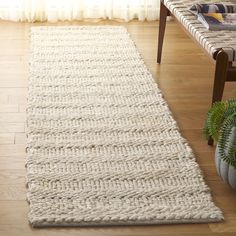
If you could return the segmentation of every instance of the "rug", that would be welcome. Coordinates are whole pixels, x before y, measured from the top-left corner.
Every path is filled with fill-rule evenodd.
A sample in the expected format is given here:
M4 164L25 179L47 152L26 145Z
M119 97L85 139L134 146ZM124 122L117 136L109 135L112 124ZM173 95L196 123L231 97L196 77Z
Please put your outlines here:
M163 97L125 28L117 26L66 26L64 27L32 27L31 32L31 48L29 93L27 115L27 164L28 200L30 205L29 220L34 227L53 226L84 226L186 223L217 222L223 219L222 212L214 204L208 187L205 182L191 149L181 134Z

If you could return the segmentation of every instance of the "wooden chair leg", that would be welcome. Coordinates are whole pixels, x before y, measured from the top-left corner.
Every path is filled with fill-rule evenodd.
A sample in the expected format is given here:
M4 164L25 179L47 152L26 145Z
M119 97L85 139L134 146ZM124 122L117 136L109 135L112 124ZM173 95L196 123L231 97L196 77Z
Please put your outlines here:
M166 7L161 0L160 8L160 12L159 27L158 44L157 61L157 63L161 63L162 50L164 37L166 25L166 19L170 14L169 10Z
M222 50L220 50L217 54L216 58L215 73L214 85L213 89L212 106L215 102L220 101L221 101L223 94L223 93L225 82L227 79L228 66L229 66L228 56L227 53Z
M228 57L227 53L226 53L222 50L220 50L217 54L216 58L215 73L214 84L213 89L212 106L215 102L220 101L221 101L223 94L225 83L227 79L228 67L229 66ZM213 139L211 138L209 138L208 143L208 145L213 145Z
M208 140L208 145L213 146L214 142L214 140L210 137Z

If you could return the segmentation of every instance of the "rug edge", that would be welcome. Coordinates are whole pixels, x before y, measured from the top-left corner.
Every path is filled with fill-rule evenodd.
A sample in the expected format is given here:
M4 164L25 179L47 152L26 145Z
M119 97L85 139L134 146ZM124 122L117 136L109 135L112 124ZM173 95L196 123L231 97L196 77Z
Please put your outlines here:
M39 224L37 223L30 222L31 226L35 228L53 227L57 228L62 227L100 227L119 226L136 226L155 225L164 225L183 224L193 224L212 223L218 223L224 221L224 217L222 215L222 218L208 219L185 220L163 220L143 221L137 221L131 222L133 221L119 222L106 222L108 223L102 222L90 222L84 223L86 222L80 223L49 223L45 222L45 223L40 222Z

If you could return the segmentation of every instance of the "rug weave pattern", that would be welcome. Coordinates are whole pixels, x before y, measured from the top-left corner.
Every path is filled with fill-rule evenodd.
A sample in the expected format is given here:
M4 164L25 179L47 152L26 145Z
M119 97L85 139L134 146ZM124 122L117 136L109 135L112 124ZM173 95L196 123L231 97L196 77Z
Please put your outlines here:
M136 49L125 28L108 26L95 27L91 26L66 27L33 27L31 34L31 53L29 94L27 114L27 133L28 137L27 162L28 200L30 204L29 220L33 226L62 226L144 224L203 222L220 221L223 213L213 204L209 190L204 181L191 149L182 137L161 93Z

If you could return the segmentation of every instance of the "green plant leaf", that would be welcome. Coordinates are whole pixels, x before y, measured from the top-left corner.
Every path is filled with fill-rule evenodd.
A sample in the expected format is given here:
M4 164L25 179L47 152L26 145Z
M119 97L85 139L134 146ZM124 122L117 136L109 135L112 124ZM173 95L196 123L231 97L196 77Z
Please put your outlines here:
M211 137L217 142L219 138L220 132L220 130L226 118L230 116L236 112L236 99L231 99L231 100L219 102L216 102L208 112L203 131L203 133L206 139L210 139L208 138Z

